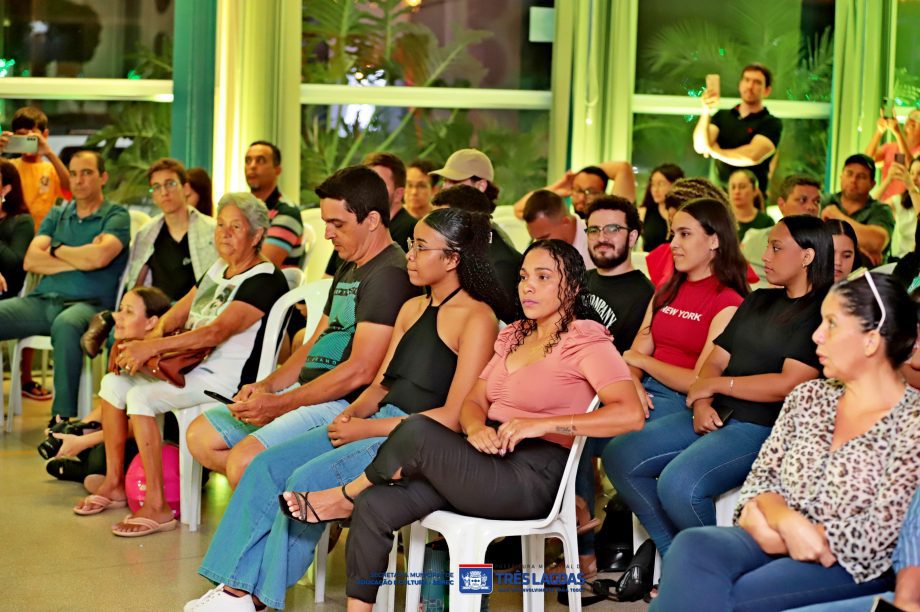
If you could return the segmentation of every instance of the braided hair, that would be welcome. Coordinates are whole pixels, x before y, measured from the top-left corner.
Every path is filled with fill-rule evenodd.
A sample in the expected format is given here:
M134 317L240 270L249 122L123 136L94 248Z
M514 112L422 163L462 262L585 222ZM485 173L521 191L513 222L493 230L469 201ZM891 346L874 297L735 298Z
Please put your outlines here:
M534 241L524 252L524 259L532 250L541 249L547 252L553 259L561 276L561 280L558 290L558 298L560 302L561 317L557 324L556 329L544 347L544 355L548 355L560 341L563 334L567 332L572 322L577 319L598 320L597 313L589 306L585 263L580 253L571 245L564 241L556 239ZM521 320L514 330L513 340L509 350L509 354L522 345L525 339L537 330L536 320L525 318L521 310Z
M421 220L444 238L447 244L445 254L455 254L459 259L457 273L460 285L471 297L490 306L501 321L514 321L517 314L515 307L502 288L496 277L494 268L488 258L491 230L489 214L470 212L457 208L443 208L432 211Z

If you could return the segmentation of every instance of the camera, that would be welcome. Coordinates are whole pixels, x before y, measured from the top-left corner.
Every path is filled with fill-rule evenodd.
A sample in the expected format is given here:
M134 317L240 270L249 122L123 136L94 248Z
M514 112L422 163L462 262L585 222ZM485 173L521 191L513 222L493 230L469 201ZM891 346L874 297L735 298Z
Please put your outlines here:
M63 444L63 440L53 437L53 433L69 434L81 436L101 429L101 423L94 421L88 422L64 420L51 427L47 438L40 443L37 448L40 455L46 460L55 457Z

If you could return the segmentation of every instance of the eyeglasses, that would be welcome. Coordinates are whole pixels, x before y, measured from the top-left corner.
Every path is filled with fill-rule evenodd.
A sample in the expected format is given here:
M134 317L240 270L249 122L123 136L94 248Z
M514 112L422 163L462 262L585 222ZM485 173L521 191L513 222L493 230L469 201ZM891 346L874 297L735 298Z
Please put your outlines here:
M156 183L151 186L148 191L151 194L158 194L164 191L174 191L179 188L179 183L175 180L170 179L166 181L162 184Z
M886 310L876 286L872 277L871 273L867 270L864 275L873 294L881 311L881 317L875 329L876 332L879 332L885 321L886 317Z
M591 198L602 194L604 192L600 191L594 190L590 188L582 189L581 190L575 189L572 192L572 196L580 195L585 198Z
M442 251L448 253L452 253L459 252L459 249L446 247L439 248L435 247L430 247L420 244L411 237L407 239L408 252L414 251L417 253L429 251Z
M609 224L602 226L589 226L585 228L585 232L589 238L597 238L602 232L605 236L609 235L611 236L616 234L621 231L629 231L628 227L623 226L613 223L615 224Z

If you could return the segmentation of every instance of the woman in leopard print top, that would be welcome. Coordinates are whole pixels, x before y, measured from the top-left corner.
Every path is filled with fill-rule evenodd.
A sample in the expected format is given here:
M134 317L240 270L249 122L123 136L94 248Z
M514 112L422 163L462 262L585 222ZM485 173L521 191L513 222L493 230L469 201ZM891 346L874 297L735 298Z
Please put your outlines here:
M822 323L813 336L826 379L800 384L789 396L742 489L736 528L705 527L684 531L675 539L664 562L660 594L650 610L781 610L885 591L892 587L891 558L901 524L913 494L920 483L920 393L906 385L897 368L909 358L917 335L917 309L902 288L886 274L867 275L835 286L822 304Z

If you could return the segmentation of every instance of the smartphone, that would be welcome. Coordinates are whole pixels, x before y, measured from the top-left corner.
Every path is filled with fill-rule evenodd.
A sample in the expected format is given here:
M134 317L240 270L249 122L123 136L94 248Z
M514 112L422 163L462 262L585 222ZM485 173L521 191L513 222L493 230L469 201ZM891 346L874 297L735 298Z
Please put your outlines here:
M234 400L230 399L219 393L212 391L208 390L204 390L204 394L226 405L230 405L236 403Z
M883 599L880 596L875 598L873 607L871 608L870 612L903 612L902 609L895 606L887 601Z
M885 118L894 118L893 106L890 98L886 96L882 98L882 106L883 114Z
M729 407L722 407L720 408L715 408L720 420L724 424L730 419L734 409Z
M904 153L902 152L897 152L894 156L894 161L899 164L904 165L906 162L906 157Z
M720 97L720 74L707 74L705 78L705 83L706 91L711 94L717 97Z
M31 135L12 135L3 151L8 153L35 154L38 150L38 140L37 136Z

